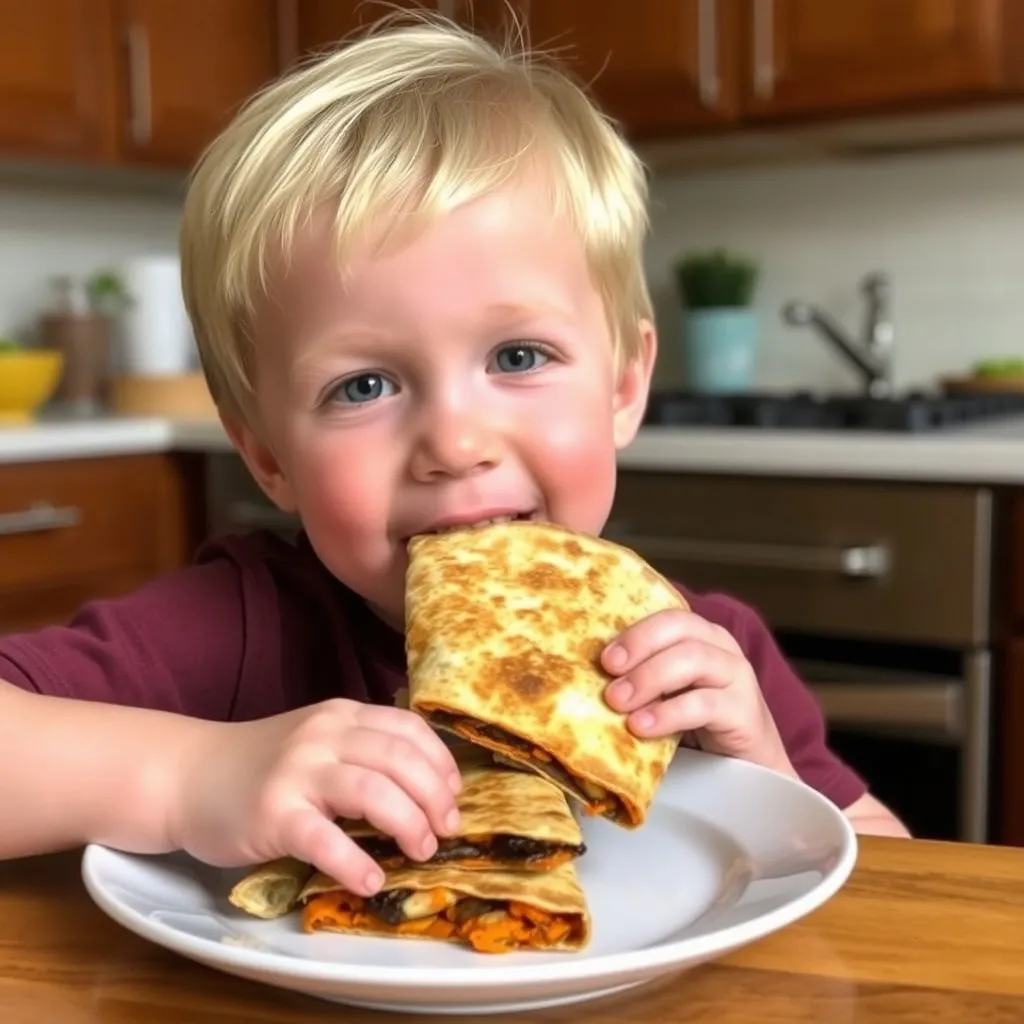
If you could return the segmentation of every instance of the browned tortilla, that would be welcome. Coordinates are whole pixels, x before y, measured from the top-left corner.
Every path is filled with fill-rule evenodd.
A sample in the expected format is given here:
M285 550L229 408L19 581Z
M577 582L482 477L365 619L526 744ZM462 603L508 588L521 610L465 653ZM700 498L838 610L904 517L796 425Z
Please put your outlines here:
M548 777L590 810L630 829L642 824L679 738L639 739L629 731L623 715L610 709L603 695L610 678L598 663L602 650L627 627L659 611L689 607L668 581L628 548L547 523L512 522L415 538L410 543L406 590L406 633L411 707L436 727L449 731Z
M411 861L392 840L364 820L342 822L342 828L386 870L443 863L467 870L491 870L495 868L532 871L549 870L553 863L574 859L585 852L582 834L562 791L535 773L498 766L481 748L464 743L456 754L463 785L457 801L462 821L455 837L439 837L439 850L428 862ZM533 848L534 855L523 855Z
M373 903L352 895L327 875L315 874L301 892L303 930L311 932L331 931L368 936L429 939L466 944L484 953L503 953L518 949L554 951L576 951L586 946L590 937L589 911L572 862L546 872L466 871L447 865L423 868L414 867L388 872L379 898L390 898L400 905L416 892L435 907L419 910L418 916L408 921L390 923L371 911ZM459 921L457 907L465 913L467 919Z

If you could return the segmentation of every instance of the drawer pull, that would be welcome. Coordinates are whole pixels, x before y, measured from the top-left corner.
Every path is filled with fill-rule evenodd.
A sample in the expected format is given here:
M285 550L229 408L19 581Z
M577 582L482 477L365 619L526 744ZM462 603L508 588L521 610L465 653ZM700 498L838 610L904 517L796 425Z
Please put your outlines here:
M22 510L8 513L0 513L0 536L4 536L45 532L73 527L79 524L82 518L80 510L75 507L57 507L45 502L37 502Z
M718 565L817 572L853 578L880 578L888 573L891 561L888 547L880 544L847 546L835 548L763 543L725 542L699 539L667 538L619 533L612 528L605 532L609 539L631 548L650 560L667 559Z

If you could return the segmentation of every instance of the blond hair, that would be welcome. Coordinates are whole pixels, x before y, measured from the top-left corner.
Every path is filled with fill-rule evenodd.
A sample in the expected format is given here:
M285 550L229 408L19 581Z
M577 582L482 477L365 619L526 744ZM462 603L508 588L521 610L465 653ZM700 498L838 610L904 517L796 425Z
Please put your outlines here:
M222 410L254 425L251 373L253 326L259 300L266 294L272 259L287 256L295 236L316 210L328 210L339 259L385 215L401 212L403 225L422 224L467 201L496 190L522 170L525 160L541 160L557 211L567 214L582 240L592 277L602 297L618 359L629 358L639 350L638 320L651 315L641 251L647 226L645 174L641 163L582 89L544 54L528 53L518 34L499 45L436 16L420 15L408 26L384 19L358 40L301 65L254 96L206 150L191 175L180 231L183 292L210 390Z

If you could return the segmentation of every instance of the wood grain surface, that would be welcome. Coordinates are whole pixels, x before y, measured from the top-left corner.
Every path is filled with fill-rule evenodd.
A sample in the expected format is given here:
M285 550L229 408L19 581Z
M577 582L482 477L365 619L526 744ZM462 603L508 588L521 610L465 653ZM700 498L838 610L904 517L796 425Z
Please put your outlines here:
M612 1024L618 1022L728 1024L820 1022L918 1022L934 1024L973 1021L995 1024L1024 1021L1024 849L869 838L863 838L857 866L844 888L828 903L807 918L724 959L620 996L567 1008L494 1018L534 1024ZM372 1013L298 996L221 974L153 946L116 925L93 905L81 884L77 852L0 864L0 1022L26 1024L49 1020L70 1024L312 1024L319 1021L463 1024L467 1019Z

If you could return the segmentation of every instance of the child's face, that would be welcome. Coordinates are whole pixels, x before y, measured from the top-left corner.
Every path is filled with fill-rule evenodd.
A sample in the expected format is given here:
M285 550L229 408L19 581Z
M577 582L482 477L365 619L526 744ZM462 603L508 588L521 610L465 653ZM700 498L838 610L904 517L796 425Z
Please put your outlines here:
M359 252L342 277L325 232L315 226L301 239L259 322L255 384L263 441L245 429L228 426L254 474L275 504L299 513L312 545L326 566L395 626L402 624L407 539L416 533L497 516L532 515L596 534L603 528L615 493L616 451L632 439L642 414L655 350L653 328L643 323L644 354L618 374L601 298L590 279L581 242L568 225L555 221L540 194L524 184L465 205L404 244L381 255Z

